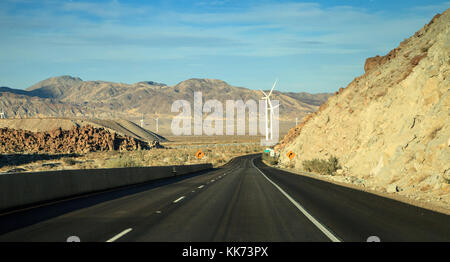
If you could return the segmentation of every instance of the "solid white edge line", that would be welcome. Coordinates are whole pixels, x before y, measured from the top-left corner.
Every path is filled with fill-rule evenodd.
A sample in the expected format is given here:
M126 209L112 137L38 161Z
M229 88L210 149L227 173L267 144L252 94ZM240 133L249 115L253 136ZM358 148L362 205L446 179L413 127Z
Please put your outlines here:
M186 197L184 196L181 197L173 201L173 203L176 203L180 201Z
M254 159L252 159L252 165L270 182L293 204L318 228L332 241L335 242L340 242L342 241L338 238L323 225L308 212L296 201L282 189L275 183L266 176L260 169L256 167L254 163Z
M112 238L106 241L107 242L113 242L121 237L126 234L130 232L131 230L132 232L132 228L129 228L125 230L118 234Z

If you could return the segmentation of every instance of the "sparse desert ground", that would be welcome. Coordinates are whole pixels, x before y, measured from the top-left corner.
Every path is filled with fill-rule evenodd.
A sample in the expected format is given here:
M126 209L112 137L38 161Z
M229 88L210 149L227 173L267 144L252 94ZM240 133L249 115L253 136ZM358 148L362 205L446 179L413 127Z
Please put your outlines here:
M11 172L29 172L74 169L109 168L144 166L183 165L189 164L212 163L215 168L222 165L235 157L242 155L262 152L264 147L260 146L260 137L242 136L222 136L218 137L210 136L193 137L189 136L181 136L179 137L168 137L170 142L161 143L165 148L156 148L149 150L142 150L121 152L117 151L97 152L91 152L83 154L16 154L2 155L0 159L0 173ZM206 154L202 159L198 159L195 155L199 149Z
M110 132L128 136L150 142L157 138L161 138L160 143L164 148L153 148L149 150L125 151L121 150L111 151L93 150L89 152L82 150L68 152L56 148L52 151L3 151L7 154L0 155L0 173L11 172L30 172L56 170L102 168L113 168L139 166L179 165L203 163L211 163L216 167L224 164L234 157L247 154L262 152L264 147L260 146L261 136L175 136L167 135L162 137L130 121L119 119L109 120L66 118L29 118L25 119L0 119L0 128L24 129L33 132L49 132L51 139L45 143L54 144L54 130L58 128L69 131L71 128L89 125L100 128L104 128ZM202 159L198 159L195 155L198 150L202 150L206 154ZM22 137L17 140L27 144L26 138ZM285 132L280 134L280 139L289 129L285 128ZM89 139L88 144L94 143Z
M170 141L168 142L160 143L166 146L178 146L185 145L189 146L211 144L211 145L218 144L250 144L248 143L259 144L263 137L257 136L208 136L166 136L164 137Z
M148 116L143 123L143 127L147 130L169 138L173 136L171 128L171 124L174 116L160 116L158 123L158 133L156 127L156 122L154 119L155 116ZM288 132L292 128L296 126L295 118L290 119L279 119L279 139L281 140ZM131 118L130 116L130 121L140 125L140 118ZM219 140L224 140L223 136L205 136L203 137L216 138ZM298 114L298 121L300 122L304 115ZM245 123L247 124L246 130L246 134L248 134L248 118ZM244 138L249 136L241 136ZM236 121L234 126L237 126Z

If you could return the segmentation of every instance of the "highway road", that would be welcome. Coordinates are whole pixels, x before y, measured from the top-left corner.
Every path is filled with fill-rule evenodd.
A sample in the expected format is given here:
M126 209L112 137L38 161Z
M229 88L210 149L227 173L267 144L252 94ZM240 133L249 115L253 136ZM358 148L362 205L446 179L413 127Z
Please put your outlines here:
M0 241L41 241L64 242L71 236L77 237L83 242L91 241L100 242L169 241L198 241L202 242L217 241L247 241L251 242L268 241L274 242L283 241L330 241L341 242L352 241L364 242L373 235L382 241L450 241L450 216L434 212L368 193L340 186L311 178L282 171L264 165L258 155L250 155L234 159L223 167L206 172L162 180L58 202L42 206L0 215Z

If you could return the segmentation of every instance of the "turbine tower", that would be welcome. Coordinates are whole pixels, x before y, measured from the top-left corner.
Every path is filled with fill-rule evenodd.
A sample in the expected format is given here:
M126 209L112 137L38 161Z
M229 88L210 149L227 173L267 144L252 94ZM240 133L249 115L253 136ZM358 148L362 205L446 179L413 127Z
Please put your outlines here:
M156 133L160 132L159 131L159 118L156 112L155 111L155 115L158 117L155 118L156 124Z
M265 96L261 99L265 100L265 106L266 112L265 116L266 120L266 140L269 140L269 135L268 137L269 131L269 123L268 119L269 115L269 110L270 112L270 138L272 141L273 137L273 110L279 106L279 104L274 107L273 106L270 99L270 95L271 95L277 83L278 79L276 79L273 85L271 90L270 90L269 94L266 94L262 89L261 91L264 95Z

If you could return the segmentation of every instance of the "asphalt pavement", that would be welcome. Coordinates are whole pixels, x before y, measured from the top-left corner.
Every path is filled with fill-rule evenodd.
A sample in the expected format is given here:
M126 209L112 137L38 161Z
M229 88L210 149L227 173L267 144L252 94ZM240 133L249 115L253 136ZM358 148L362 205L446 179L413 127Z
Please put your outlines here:
M100 242L145 242L149 241L206 242L214 241L227 242L287 242L358 241L365 242L368 238L383 241L450 241L450 216L413 206L390 199L269 167L262 163L259 155L251 155L236 158L223 167L206 172L162 180L101 193L94 194L0 215L0 242L42 241L63 242L68 240L78 239L83 242L91 241Z

